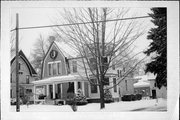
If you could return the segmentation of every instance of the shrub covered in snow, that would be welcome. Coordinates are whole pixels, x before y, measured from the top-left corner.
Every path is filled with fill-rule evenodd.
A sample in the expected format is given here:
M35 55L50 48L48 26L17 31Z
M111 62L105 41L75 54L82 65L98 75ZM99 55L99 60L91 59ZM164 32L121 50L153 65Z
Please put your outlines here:
M83 93L81 89L78 89L77 91L76 98L75 98L78 105L82 105L87 104L87 100L85 95L83 95Z
M84 105L88 103L85 95L83 95L83 93L81 89L78 89L77 92L76 96L74 93L68 93L68 94L67 98L66 103L70 105L75 104L80 105Z
M113 101L113 100L111 92L110 93L109 89L106 89L104 92L104 99L106 103L114 102Z

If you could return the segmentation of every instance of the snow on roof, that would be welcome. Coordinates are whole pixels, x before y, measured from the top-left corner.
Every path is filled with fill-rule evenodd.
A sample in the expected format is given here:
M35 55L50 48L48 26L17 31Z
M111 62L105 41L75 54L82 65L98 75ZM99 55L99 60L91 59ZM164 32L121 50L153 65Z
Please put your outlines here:
M134 85L135 88L140 87L149 87L150 85L149 81L151 80L155 80L156 76L154 74L150 73L148 73L148 74L140 76L133 77L140 80L136 83Z
M142 81L140 81L134 84L134 88L141 87L150 87L150 83Z
M148 74L140 76L137 76L133 78L138 79L141 81L147 81L153 79L157 78L156 77L154 74L150 73L148 73Z
M64 42L60 42L54 41L56 45L57 45L64 55L64 56L69 58L74 57L78 56L77 55L77 52L72 48L65 43Z
M41 84L52 83L50 84L55 83L70 82L71 81L85 81L86 79L87 78L79 75L73 75L69 74L71 75L59 76L55 77L51 77L46 79L35 81L34 81L31 83L37 84Z

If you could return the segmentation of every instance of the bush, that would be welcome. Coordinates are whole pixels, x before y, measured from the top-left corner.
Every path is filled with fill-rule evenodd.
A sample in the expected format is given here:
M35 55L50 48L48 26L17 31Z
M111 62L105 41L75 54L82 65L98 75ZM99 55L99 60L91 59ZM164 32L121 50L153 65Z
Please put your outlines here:
M46 96L47 95L40 94L38 98L40 99L44 99Z
M67 104L71 105L75 104L80 105L84 105L88 103L86 97L87 96L84 96L81 89L78 89L77 92L76 96L74 93L68 93L66 101Z
M131 95L131 101L135 101L136 99L136 95L132 94Z
M11 98L11 105L16 105L16 98ZM21 106L23 103L22 99L20 97L19 102Z
M141 100L142 99L142 95L140 94L136 94L136 100Z
M87 100L85 95L83 95L83 93L81 89L78 89L77 92L75 99L75 100L77 103L77 105L83 105L87 104Z
M107 89L104 91L104 99L106 103L114 102L113 101L113 100L111 92Z
M132 94L130 95L125 95L122 97L122 101L130 101L141 100L142 96L141 94L134 94L136 95Z
M122 97L122 101L131 101L131 95L125 95Z

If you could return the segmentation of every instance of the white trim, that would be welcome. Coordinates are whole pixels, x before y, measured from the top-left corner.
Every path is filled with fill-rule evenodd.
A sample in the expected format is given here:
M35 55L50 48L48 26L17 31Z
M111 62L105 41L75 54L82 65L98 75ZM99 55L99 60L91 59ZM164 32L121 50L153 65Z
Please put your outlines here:
M57 61L48 62L48 64L57 63L61 62L61 60Z
M77 81L74 81L74 93L77 94Z
M44 73L45 75L44 71L45 67L44 69L45 66L45 63L46 59L49 54L49 53L52 49L53 45L55 45L55 46L59 51L60 54L64 57L65 69L66 75L67 73L67 69L65 57L64 55L55 42L54 41L49 49L48 54L47 52L43 62L43 68L42 73L43 71L43 76L42 76L44 79Z
M73 81L87 81L88 82L88 80L86 78L86 77L81 76L77 75L73 75L69 74L71 75L59 76L52 77L45 79L31 82L37 85L39 84L40 85L46 84L59 83L63 83Z
M62 99L63 91L63 90L62 86L63 88L62 83L60 83L61 92L60 95L61 93L61 98L59 99Z
M55 91L55 83L53 83L52 87L53 85L53 99L55 99L55 94L56 96Z

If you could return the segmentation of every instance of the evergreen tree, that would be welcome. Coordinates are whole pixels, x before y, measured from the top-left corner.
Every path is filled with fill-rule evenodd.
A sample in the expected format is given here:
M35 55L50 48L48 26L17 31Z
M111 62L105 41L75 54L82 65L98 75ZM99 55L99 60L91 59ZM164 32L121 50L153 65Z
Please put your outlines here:
M151 53L155 53L156 54L155 57L153 57L151 62L146 64L147 67L145 72L151 72L157 75L156 80L156 84L158 88L161 88L163 86L167 86L167 19L166 8L153 8L151 9L153 13L152 14L148 14L152 17L152 21L155 26L153 29L152 27L148 33L147 39L152 40L152 41L150 44L148 49L144 53L149 56Z

